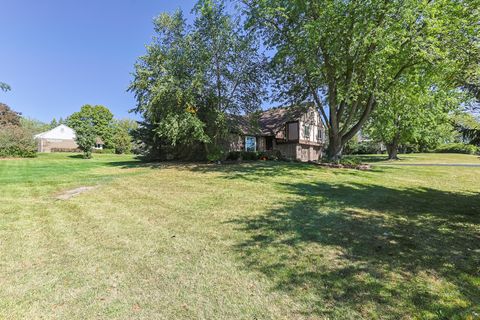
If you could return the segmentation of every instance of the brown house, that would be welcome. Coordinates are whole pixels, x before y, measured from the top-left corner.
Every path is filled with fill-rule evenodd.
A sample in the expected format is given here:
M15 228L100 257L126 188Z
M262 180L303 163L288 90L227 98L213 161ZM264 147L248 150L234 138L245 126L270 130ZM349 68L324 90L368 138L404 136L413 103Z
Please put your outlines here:
M318 112L315 108L307 105L292 107L281 107L269 109L258 114L254 114L246 116L231 116L231 133L228 147L230 151L262 151L277 150L287 159L303 161L317 161L322 156L325 142L325 130Z

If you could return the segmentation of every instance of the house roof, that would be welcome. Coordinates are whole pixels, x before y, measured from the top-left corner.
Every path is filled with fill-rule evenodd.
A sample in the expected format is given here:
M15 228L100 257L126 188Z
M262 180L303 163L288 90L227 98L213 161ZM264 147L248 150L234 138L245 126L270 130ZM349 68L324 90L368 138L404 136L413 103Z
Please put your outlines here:
M254 113L247 115L239 116L241 115L229 115L229 125L233 130L243 134L248 134L268 136L275 134L284 128L285 123L293 121L298 121L302 116L308 110L309 106L308 104L301 104L303 105L296 106L278 107L269 109L258 113Z
M75 139L75 131L71 128L63 124L60 125L52 129L34 136L35 139L43 138L46 139L59 139L66 140Z

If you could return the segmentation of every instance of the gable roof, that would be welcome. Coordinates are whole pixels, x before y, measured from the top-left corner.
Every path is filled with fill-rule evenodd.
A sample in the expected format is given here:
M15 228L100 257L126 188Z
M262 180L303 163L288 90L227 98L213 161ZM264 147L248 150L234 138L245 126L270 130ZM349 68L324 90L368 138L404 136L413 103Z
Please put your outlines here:
M75 136L75 131L71 128L63 124L60 125L48 131L38 134L33 137L36 139L40 138L49 139L57 139L68 140L75 139L76 135Z
M244 134L260 135L267 136L276 135L276 133L283 129L285 124L292 121L297 121L309 110L310 105L306 103L298 106L276 107L261 112L242 116L238 115L228 115L229 127L235 131Z

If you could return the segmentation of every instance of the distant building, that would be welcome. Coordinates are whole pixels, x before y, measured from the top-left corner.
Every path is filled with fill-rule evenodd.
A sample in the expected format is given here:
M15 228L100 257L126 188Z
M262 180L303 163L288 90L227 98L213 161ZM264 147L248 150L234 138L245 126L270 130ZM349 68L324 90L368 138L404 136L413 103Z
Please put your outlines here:
M38 152L78 152L80 151L77 144L75 140L76 136L75 131L71 128L62 124L48 131L35 135L34 138L37 143L38 148ZM95 145L93 149L103 149L104 145L103 141L98 137Z

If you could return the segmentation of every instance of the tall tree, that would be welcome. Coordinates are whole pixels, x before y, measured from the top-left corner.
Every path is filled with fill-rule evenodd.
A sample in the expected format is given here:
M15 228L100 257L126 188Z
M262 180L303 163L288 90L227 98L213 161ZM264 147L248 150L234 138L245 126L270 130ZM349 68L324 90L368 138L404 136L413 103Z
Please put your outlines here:
M478 40L479 0L466 1L396 0L349 1L331 0L245 0L250 27L262 31L267 46L275 50L272 65L276 78L275 88L280 99L298 101L313 100L322 116L327 127L329 136L328 155L333 160L340 158L344 144L358 132L391 89L400 82L403 75L414 70L436 69L455 85L459 85L454 75L472 65L478 66L479 52Z
M264 92L263 84L264 80L264 58L259 53L258 44L254 36L243 31L241 18L230 16L226 11L223 1L211 0L200 0L193 9L195 16L194 25L187 25L180 10L172 15L162 14L155 21L156 36L154 41L147 49L147 54L140 58L135 67L135 77L129 90L135 93L137 100L137 105L134 111L142 115L144 122L140 131L153 133L153 137L143 139L150 143L172 145L188 145L202 143L208 153L208 144L215 145L225 132L225 114L249 112L259 108Z

